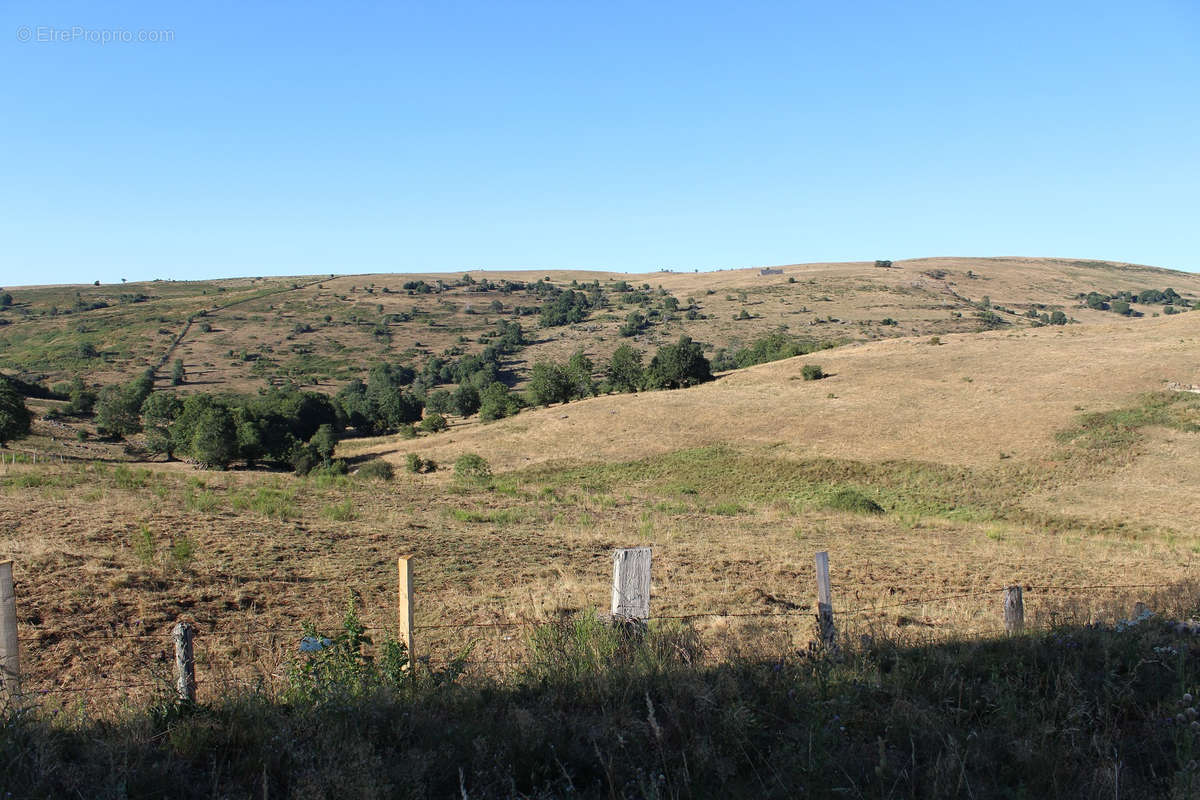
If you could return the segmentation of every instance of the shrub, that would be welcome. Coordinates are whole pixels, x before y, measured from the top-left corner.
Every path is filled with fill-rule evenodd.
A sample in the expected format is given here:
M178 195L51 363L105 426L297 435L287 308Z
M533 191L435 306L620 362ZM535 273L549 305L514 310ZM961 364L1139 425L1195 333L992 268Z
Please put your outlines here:
M479 483L489 480L492 475L489 463L481 456L473 453L467 453L457 459L454 466L454 474L456 479L464 482Z
M426 416L421 422L420 426L421 430L431 433L439 432L446 429L448 425L445 419L441 414L435 412Z
M819 365L811 364L804 364L801 370L803 380L808 381L824 379L827 375Z
M423 459L417 454L411 453L406 456L406 468L408 472L416 474L432 472L436 470L436 463L430 459Z
M355 475L363 479L372 480L391 481L394 477L394 468L391 463L381 459L373 459L364 464L356 471Z
M830 494L825 503L826 507L847 512L865 514L881 514L885 511L879 504L858 490L849 488L841 488Z

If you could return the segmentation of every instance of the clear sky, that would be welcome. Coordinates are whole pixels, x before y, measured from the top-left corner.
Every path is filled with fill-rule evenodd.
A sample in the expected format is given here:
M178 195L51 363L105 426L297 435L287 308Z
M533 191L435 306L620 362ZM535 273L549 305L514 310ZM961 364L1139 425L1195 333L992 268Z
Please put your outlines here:
M1110 258L1200 272L1200 3L1190 0L987 2L728 2L433 0L421 3L39 2L0 6L0 284L249 275L551 267L642 271L945 255Z

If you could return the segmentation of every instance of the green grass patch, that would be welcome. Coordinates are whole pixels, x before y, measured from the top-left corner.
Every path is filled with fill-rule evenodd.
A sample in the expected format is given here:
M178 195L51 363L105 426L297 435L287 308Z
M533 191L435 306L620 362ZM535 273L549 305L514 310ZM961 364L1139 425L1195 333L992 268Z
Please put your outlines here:
M533 512L523 509L515 508L484 510L478 510L454 508L448 510L447 514L453 519L462 522L480 524L489 524L504 526L524 522L531 518Z
M328 505L323 508L321 513L325 518L336 521L351 521L355 519L356 515L353 506L352 500L347 498L341 502Z
M1157 426L1187 432L1200 432L1200 395L1183 392L1158 392L1143 395L1135 405L1104 412L1085 413L1079 416L1075 425L1056 435L1059 442L1087 450L1113 450L1130 448L1141 440L1143 428Z
M295 500L295 490L270 487L257 487L238 490L231 498L231 505L234 510L242 511L249 509L268 517L284 520L292 519L299 515L299 510Z

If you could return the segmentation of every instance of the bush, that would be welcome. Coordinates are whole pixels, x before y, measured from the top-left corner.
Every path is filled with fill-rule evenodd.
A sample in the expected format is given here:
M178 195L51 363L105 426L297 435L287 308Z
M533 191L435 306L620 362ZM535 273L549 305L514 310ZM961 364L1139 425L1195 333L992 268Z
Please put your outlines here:
M868 514L881 514L885 511L879 504L858 490L847 488L842 488L833 492L826 500L825 506L829 508L853 513Z
M446 429L448 425L445 419L441 414L435 412L426 416L421 422L420 426L421 430L431 433L439 432Z
M394 477L394 468L391 463L380 459L374 459L365 463L356 471L355 475L363 479L372 480L391 481Z
M456 461L454 467L455 479L466 482L479 483L489 480L492 476L490 466L486 460L478 454L470 453L460 456Z
M406 456L406 468L408 472L416 474L432 472L436 470L436 463L430 459L423 459L417 454L411 453Z
M827 375L819 365L807 364L802 367L801 373L803 380L808 381L824 379Z

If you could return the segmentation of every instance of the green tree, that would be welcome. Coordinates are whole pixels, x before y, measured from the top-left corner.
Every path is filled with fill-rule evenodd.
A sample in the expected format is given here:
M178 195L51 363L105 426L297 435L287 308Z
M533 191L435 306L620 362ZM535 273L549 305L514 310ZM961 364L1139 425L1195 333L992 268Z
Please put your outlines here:
M121 439L140 430L140 410L143 399L126 387L113 385L105 387L100 391L96 403L95 410L97 427L101 434L116 439Z
M77 376L72 379L68 393L69 400L66 410L68 414L77 415L86 415L91 413L97 400L97 395L88 389L81 377Z
M244 419L236 424L236 435L237 449L239 457L245 460L248 466L253 466L255 462L265 455L265 450L262 431L257 421L250 419Z
M644 380L644 370L641 351L635 349L627 344L622 344L614 352L610 361L605 370L605 375L612 388L620 392L634 392L642 387Z
M311 439L309 444L314 447L318 455L326 466L331 462L336 447L337 437L332 425L324 424L319 427L317 431Z
M0 309L7 309L12 305L13 301L12 294L5 292L0 294Z
M662 346L652 359L647 370L648 383L655 388L684 388L708 381L712 379L710 362L704 357L701 345L695 342L687 335L682 335L675 344Z
M620 336L629 337L634 336L642 330L647 324L647 320L645 316L635 311L628 314L626 320L619 329Z
M566 372L563 367L555 363L547 361L539 361L533 365L528 386L528 391L531 399L535 404L546 405L556 402L568 402L571 398L571 385Z
M1055 325L1065 325L1068 323L1068 319L1065 313L1060 310L1055 310L1050 317L1050 324Z
M186 373L182 359L177 358L173 363L172 369L171 382L172 386L178 386L184 383Z
M196 423L191 444L191 454L198 462L207 467L226 468L236 455L237 445L237 436L235 426L231 415L227 409L221 406L213 405L202 413Z
M519 398L511 392L505 384L496 381L480 392L480 418L484 421L491 421L516 414L521 409L521 403Z
M595 392L595 383L592 377L594 370L594 363L580 349L571 356L564 371L564 375L567 381L571 398L584 398L593 396Z
M8 442L28 435L31 423L31 416L25 404L24 399L9 382L0 378L0 446Z
M451 394L448 390L440 389L429 394L426 401L426 409L437 414L442 414L451 413L453 409L453 399Z
M468 383L462 383L453 393L452 400L454 412L464 417L476 413L480 407L480 393L476 387Z
M170 432L170 427L182 411L182 402L172 392L160 391L151 394L143 403L141 409L141 424L146 436L146 447L149 452L164 455L169 460L174 456L175 444Z

